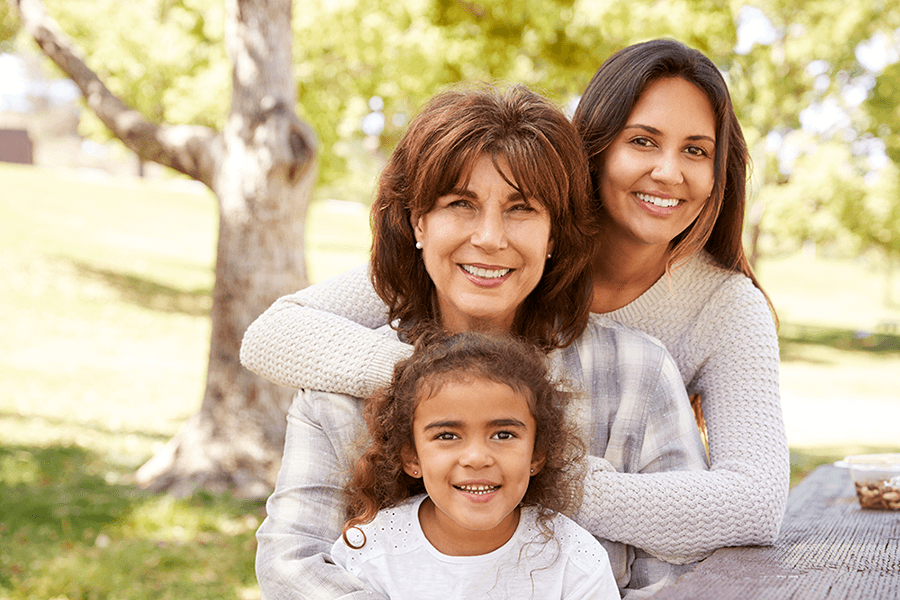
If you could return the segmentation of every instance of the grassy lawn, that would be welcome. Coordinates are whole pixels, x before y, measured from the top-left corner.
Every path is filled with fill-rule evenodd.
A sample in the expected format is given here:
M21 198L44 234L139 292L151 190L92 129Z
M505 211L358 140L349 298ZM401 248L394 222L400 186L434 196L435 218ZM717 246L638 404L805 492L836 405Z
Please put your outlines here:
M216 225L215 199L202 189L182 184L125 180L88 180L66 173L0 164L0 368L0 600L214 598L246 600L260 597L253 572L254 532L264 515L263 505L203 494L182 500L139 492L131 484L131 475L199 406L205 374ZM900 310L881 307L882 277L862 264L790 257L761 264L760 275L782 315L783 386L810 395L900 398L895 376L900 370L900 337L878 325L900 321ZM363 262L369 246L367 213L350 204L314 202L308 224L310 278L317 282ZM791 448L796 474L866 447Z

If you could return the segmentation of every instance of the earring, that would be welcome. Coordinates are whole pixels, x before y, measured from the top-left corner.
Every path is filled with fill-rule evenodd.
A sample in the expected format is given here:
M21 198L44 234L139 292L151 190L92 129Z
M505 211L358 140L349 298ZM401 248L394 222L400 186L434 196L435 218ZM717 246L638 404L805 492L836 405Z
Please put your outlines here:
M531 474L534 474L534 470L533 468L530 470Z
M422 248L423 247L421 242L417 241L415 245L416 249L421 250Z
M547 254L547 259L550 259L552 256L552 254L550 253Z
M418 471L416 470L413 471L413 476L417 476L418 475Z

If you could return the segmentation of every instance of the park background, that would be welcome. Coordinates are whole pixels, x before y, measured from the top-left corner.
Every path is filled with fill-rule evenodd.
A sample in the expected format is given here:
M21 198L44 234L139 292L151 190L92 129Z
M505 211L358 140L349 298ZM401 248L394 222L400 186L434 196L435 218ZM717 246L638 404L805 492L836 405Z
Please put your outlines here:
M442 87L459 80L523 81L570 107L600 61L619 46L657 36L675 37L711 55L726 75L755 160L746 243L756 250L756 271L780 314L782 397L795 477L851 452L900 450L900 278L895 275L900 253L900 65L900 11L891 2L702 2L557 2L424 0L403 2L294 2L292 62L298 113L318 134L318 172L303 226L307 278L315 283L365 261L369 242L367 204L381 163L417 105ZM262 500L208 485L183 494L147 491L136 484L135 473L198 413L206 392L220 199L204 184L142 159L115 139L39 51L7 3L0 5L0 127L25 127L34 141L34 165L0 165L0 600L97 598L259 598L253 566L255 531L265 514ZM191 124L219 131L227 125L232 73L225 47L226 3L213 0L84 0L78 3L47 0L47 11L82 49L85 62L126 102L154 124Z

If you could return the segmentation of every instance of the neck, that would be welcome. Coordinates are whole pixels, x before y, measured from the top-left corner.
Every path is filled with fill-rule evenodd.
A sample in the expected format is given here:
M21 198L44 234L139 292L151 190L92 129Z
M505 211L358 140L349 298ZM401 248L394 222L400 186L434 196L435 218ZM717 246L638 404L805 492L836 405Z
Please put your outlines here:
M426 498L419 507L418 516L421 528L428 542L441 553L450 556L475 556L487 554L501 547L510 540L518 527L520 511L518 507L496 526L484 531L467 529L459 525L439 510L430 498Z
M669 253L668 249L655 246L619 243L610 243L601 237L593 259L593 295L591 312L602 313L614 311L632 302L654 285L664 273Z

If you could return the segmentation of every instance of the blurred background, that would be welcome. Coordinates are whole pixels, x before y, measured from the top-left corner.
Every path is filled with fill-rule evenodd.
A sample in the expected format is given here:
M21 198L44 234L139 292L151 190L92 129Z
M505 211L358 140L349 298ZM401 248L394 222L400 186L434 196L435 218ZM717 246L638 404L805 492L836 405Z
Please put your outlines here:
M781 317L782 395L795 482L813 467L856 452L900 450L900 7L887 0L752 1L434 0L313 0L293 3L291 61L297 114L318 136L317 176L306 208L295 217L305 224L302 249L310 282L320 281L366 261L369 244L368 209L376 176L409 118L434 93L458 81L523 82L571 109L601 61L624 45L656 37L673 37L710 55L726 77L754 159L745 241L758 275ZM129 149L87 106L78 87L37 46L22 14L41 2L2 0L0 12L0 600L102 598L259 598L253 567L255 531L264 516L263 493L247 494L200 485L183 494L143 490L133 475L200 410L207 378L221 192ZM112 94L153 124L224 130L230 115L234 71L226 42L234 14L222 0L46 0L46 13Z

